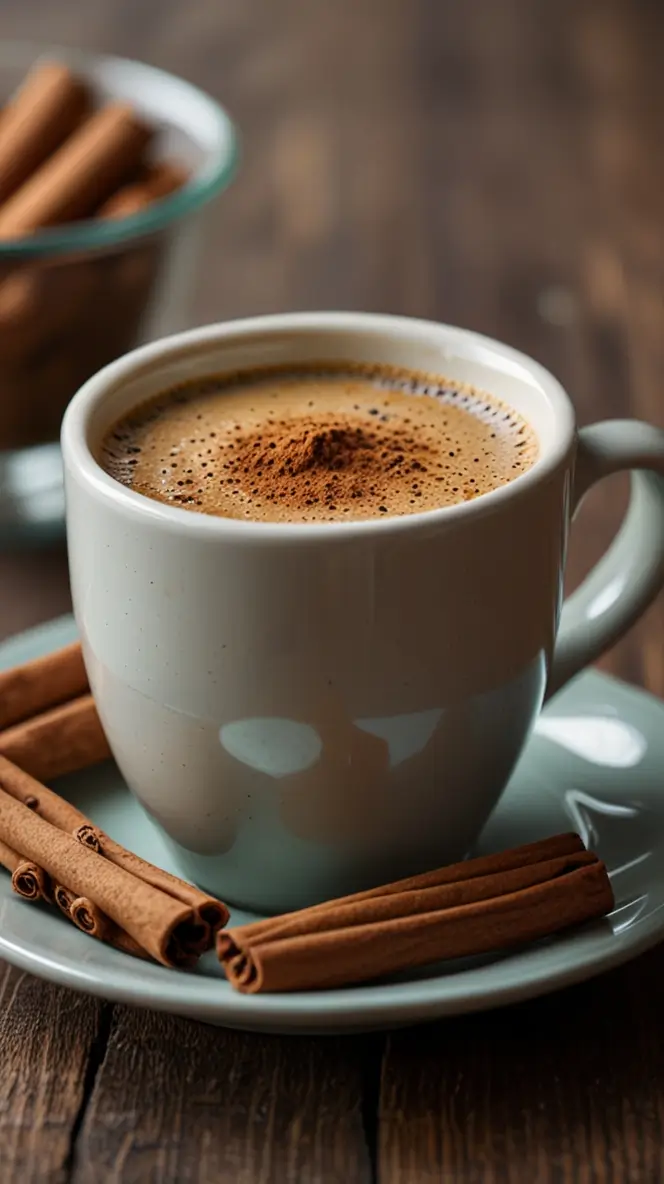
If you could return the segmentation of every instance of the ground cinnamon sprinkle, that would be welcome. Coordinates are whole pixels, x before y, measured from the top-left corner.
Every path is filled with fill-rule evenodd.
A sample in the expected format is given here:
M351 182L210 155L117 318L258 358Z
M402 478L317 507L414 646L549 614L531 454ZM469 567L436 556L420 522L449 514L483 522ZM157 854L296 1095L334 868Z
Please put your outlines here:
M414 473L425 470L425 464L411 455L414 440L403 428L381 423L374 429L365 429L339 418L337 422L323 421L310 417L297 423L295 436L291 434L295 425L277 425L273 432L259 431L237 440L233 456L228 462L228 471L244 488L250 483L252 495L273 503L287 497L291 507L305 508L320 504L332 509L370 494L373 501L379 500L383 489L387 499L387 483L393 470L401 466ZM426 441L419 441L418 453L427 451ZM387 507L378 505L379 512L387 513Z

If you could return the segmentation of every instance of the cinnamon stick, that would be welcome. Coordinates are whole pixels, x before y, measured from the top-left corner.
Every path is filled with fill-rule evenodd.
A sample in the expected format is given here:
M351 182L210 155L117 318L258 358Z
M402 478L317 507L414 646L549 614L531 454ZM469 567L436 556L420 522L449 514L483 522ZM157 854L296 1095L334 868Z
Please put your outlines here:
M80 897L71 900L69 906L69 917L81 931L120 950L133 956L144 958L148 956L146 952L125 930L121 928L100 910L93 902L86 898Z
M90 108L89 88L64 65L55 61L36 66L29 74L15 96L4 110L0 124L0 202L6 200L50 155L74 131Z
M0 793L0 840L41 866L61 890L92 901L154 959L166 966L192 967L199 955L203 935L210 941L210 930L196 915L192 908L138 879L78 842L73 836L60 831L2 789ZM3 784L11 780L3 769Z
M188 173L181 166L168 162L162 162L145 170L145 175L139 179L125 185L104 202L96 215L101 218L110 219L124 218L139 212L150 204L171 194L184 185L188 179Z
M121 846L93 824L88 817L65 799L37 781L24 770L17 767L0 755L0 788L53 826L74 837L77 842L148 885L165 893L193 910L196 923L202 923L197 948L200 953L211 947L210 934L214 934L228 920L228 911L222 902L183 880L151 864Z
M42 869L34 862L20 859L12 873L11 883L13 891L27 900L51 902L51 890L49 878Z
M547 936L567 927L606 914L613 906L613 895L604 864L584 849L579 837L566 835L491 857L469 861L391 885L276 918L221 932L217 938L217 952L233 988L246 993L331 987L364 981L445 958L456 958L499 950Z
M39 814L42 818L65 832L72 833L87 821L86 816L76 807L65 799L39 782L25 770L12 763L4 756L0 755L0 788L9 794L28 808Z
M0 732L0 753L38 780L50 780L98 763L109 758L111 754L92 696L88 694L44 712Z
M72 892L63 885L56 883L53 887L53 898L54 902L63 914L69 919L71 919L71 906L76 898L75 893Z
M63 885L56 885L53 894L55 903L66 918L71 921L82 931L124 952L144 959L148 957L146 951L108 917L99 910L95 904L86 898L77 896Z
M18 894L31 901L48 900L52 897L48 878L40 867L36 864L25 860L23 856L5 843L0 841L0 864L12 874L12 888Z
M111 103L91 115L57 152L29 177L0 210L0 238L9 239L22 236L36 230L89 215L137 166L150 139L151 132L138 118L130 105L123 103Z
M295 912L251 923L251 940L272 934L287 916L306 918L307 923L314 927L318 913L334 912L346 906L381 901L386 898L453 885L484 877L499 875L546 861L586 853L586 848L579 835L574 832L567 832L497 853L466 860L339 898L334 898Z
M123 847L87 820L73 832L78 841L101 854L115 864L151 885L164 891L196 910L197 914L216 932L227 921L228 911L223 904L191 884L142 859L133 852Z
M58 650L7 670L0 672L0 731L34 716L50 708L80 696L89 690L80 642L75 642Z

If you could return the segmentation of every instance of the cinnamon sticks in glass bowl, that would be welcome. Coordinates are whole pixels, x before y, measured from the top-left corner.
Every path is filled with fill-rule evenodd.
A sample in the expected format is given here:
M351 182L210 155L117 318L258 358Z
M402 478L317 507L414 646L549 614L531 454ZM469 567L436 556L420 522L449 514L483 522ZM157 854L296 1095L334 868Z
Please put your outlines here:
M187 326L192 264L200 241L200 212L231 178L236 146L231 122L216 102L187 83L147 66L110 57L43 50L32 45L0 45L0 99L4 104L0 120L0 538L62 529L63 494L57 442L63 410L79 386L94 372L141 341Z

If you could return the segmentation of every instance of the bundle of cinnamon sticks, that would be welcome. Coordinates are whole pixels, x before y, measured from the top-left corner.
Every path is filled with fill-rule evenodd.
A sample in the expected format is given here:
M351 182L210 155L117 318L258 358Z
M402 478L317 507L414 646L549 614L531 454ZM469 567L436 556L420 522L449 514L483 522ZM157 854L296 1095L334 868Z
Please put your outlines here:
M38 779L48 780L108 758L110 751L89 690L80 645L76 643L0 675L0 863L12 874L12 888L28 900L54 903L79 929L128 953L152 958L166 966L189 967L214 944L215 935L228 918L227 906L210 895L136 856L98 829L88 817Z
M200 955L213 946L215 934L229 917L224 903L132 854L96 828L84 814L10 762L0 756L0 860L12 873L12 888L29 899L55 902L80 929L129 953L146 955L167 966L192 967Z
M57 61L37 64L4 110L0 124L0 252L3 240L13 241L54 226L90 218L106 220L127 217L180 188L188 179L186 170L177 162L152 160L155 132L126 102L112 101L96 107L90 84ZM73 256L56 256L21 264L6 262L0 271L0 355L3 389L0 404L0 449L54 438L68 399L88 376L134 344L158 274L164 243L153 241L123 250Z
M28 900L45 900L57 905L78 928L129 953L151 957L168 966L188 966L214 944L232 988L244 993L330 988L368 981L433 962L508 949L607 914L615 905L606 867L576 834L563 834L494 855L466 861L278 917L223 930L229 914L224 903L145 861L112 840L71 804L40 782L105 759L110 753L89 689L78 643L0 675L0 863L11 872L13 889Z

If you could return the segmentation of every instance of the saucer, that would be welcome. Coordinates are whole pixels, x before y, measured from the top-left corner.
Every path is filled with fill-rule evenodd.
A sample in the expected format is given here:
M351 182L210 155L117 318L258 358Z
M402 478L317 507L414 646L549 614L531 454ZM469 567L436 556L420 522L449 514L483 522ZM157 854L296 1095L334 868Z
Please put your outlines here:
M618 905L609 918L506 955L433 966L376 984L315 992L246 996L235 993L227 983L213 953L204 956L195 972L176 971L136 960L85 936L49 907L27 903L12 893L8 876L0 873L0 956L24 970L63 985L108 998L235 1028L265 1032L322 1033L391 1027L513 1003L581 981L635 957L664 937L664 797L661 778L664 765L664 703L640 691L592 671L577 678L546 707L516 771L478 842L477 854L495 851L559 832L575 829L608 865ZM111 762L63 780L57 788L116 839L156 864L174 871L164 840L130 795L116 767ZM14 638L0 646L0 668L6 668L62 646L76 637L73 619L67 616ZM230 923L245 923L255 916L235 909Z

